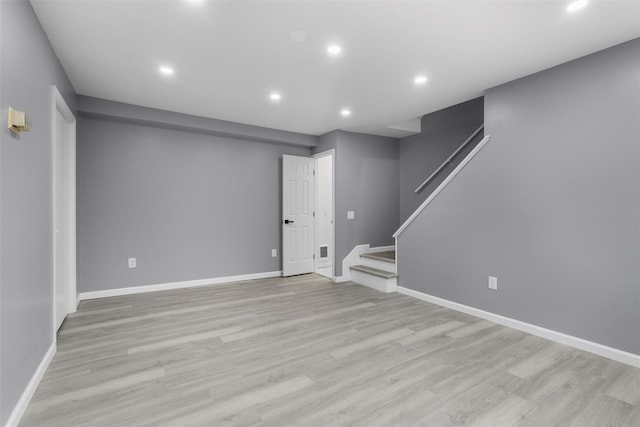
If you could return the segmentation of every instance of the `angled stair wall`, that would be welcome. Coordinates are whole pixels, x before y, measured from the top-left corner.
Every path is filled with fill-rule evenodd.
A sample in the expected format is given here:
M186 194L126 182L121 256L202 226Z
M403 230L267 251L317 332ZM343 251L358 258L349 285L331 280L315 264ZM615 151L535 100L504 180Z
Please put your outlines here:
M399 252L398 269L400 288L529 324L581 342L590 342L591 350L606 347L640 361L640 342L635 325L640 324L638 284L640 280L640 232L637 225L640 211L638 140L640 135L637 118L640 107L639 86L627 77L640 74L640 38L488 90L485 94L485 130L492 140L426 209L416 215L415 221L396 234ZM487 276L498 277L497 290L488 289Z

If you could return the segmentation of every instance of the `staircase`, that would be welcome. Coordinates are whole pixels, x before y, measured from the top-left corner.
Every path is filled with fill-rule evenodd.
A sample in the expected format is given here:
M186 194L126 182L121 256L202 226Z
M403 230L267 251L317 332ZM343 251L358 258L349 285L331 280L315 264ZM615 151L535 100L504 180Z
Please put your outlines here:
M389 251L367 252L360 254L360 264L350 266L350 271L351 281L386 293L395 292L397 288L397 281L395 255L395 249Z

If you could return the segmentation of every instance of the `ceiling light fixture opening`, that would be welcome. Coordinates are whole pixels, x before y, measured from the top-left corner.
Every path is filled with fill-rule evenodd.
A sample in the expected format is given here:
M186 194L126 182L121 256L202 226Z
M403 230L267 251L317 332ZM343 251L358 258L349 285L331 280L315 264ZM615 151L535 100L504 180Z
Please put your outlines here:
M588 0L577 0L572 2L567 6L566 10L571 13L576 12L582 9L588 4Z
M172 76L174 73L174 69L168 66L160 66L159 68L159 72L164 75L167 76Z
M342 109L340 113L343 117L346 117L351 115L351 110L350 110L346 108L344 109Z
M280 101L281 99L281 94L277 93L273 92L275 93L271 93L269 96L272 101Z
M327 52L331 55L338 55L342 52L342 48L338 45L331 45L327 48Z
M415 77L414 82L415 84L420 85L425 84L427 81L427 77L424 75L420 75Z

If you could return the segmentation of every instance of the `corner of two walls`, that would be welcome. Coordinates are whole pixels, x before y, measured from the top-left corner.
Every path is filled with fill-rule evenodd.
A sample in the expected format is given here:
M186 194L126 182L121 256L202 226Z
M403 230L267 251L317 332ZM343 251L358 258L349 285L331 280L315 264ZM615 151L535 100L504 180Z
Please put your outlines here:
M338 130L320 136L318 146L313 149L314 153L336 149L336 206L335 231L336 237L335 276L343 276L342 261L357 245L369 243L372 247L394 245L393 234L401 224L428 196L447 175L446 169L417 195L413 190L442 163L483 122L484 104L481 97L423 116L422 121L422 133L401 139L349 132ZM454 163L470 151L481 138L476 138L454 159ZM354 220L347 219L347 211L355 211Z
M158 127L148 123L153 115L166 113L94 99L81 99L90 111L108 111L108 117L82 114L78 124L78 286L80 293L155 284L259 273L280 270L280 258L271 258L271 249L276 247L281 254L281 154L308 155L334 149L336 170L335 275L342 276L342 260L356 245L366 243L376 247L394 244L392 235L399 226L398 210L399 200L398 139L341 131L334 131L319 137L317 146L312 148L263 143L190 131L175 127ZM129 270L126 262L129 257L136 257L137 267ZM144 124L127 118L126 115L145 117ZM355 219L347 220L347 210L355 210Z
M280 270L280 258L271 258L271 249L276 247L281 254L281 154L304 155L335 149L336 180L335 257L335 276L342 275L342 260L356 245L366 243L376 247L394 244L392 235L398 227L399 186L398 139L336 130L320 137L314 148L253 142L186 130L178 126L155 126L153 117L162 114L162 123L194 120L149 109L82 97L82 108L99 114L81 114L78 125L78 287L80 292L87 292ZM129 270L126 260L131 257L136 257L137 267ZM355 219L347 220L347 210L355 210ZM133 120L133 115L145 120Z
M335 175L336 179L335 210L335 246L334 276L343 276L342 261L357 244L369 244L373 247L390 245L394 244L392 236L399 226L398 209L399 204L398 193L399 178L398 151L398 140L393 138L337 130L320 137L318 146L314 150L315 154L335 148ZM355 211L355 219L347 219L347 211Z
M54 344L53 327L53 282L52 143L52 85L57 87L72 110L75 111L75 93L28 1L2 1L0 3L0 87L2 92L0 98L0 140L0 283L0 410L0 425L5 425L11 415L20 410L19 403L35 374ZM8 130L6 119L9 106L27 113L32 123L32 130L16 136Z
M110 117L81 116L78 125L77 171L78 225L78 286L80 292L87 292L252 274L270 273L281 270L281 257L271 257L272 248L281 253L281 171L283 154L307 156L312 152L309 147L259 142L239 136L234 138L213 134L206 130L191 130L178 126L151 125L154 116L162 115L162 122L167 123L167 114L177 123L194 119L170 113L109 102ZM121 118L118 114L128 112L145 118L144 123ZM135 268L128 268L127 261L130 257L138 260ZM91 108L101 109L99 100L91 100ZM247 125L237 125L244 131Z
M398 239L401 255L398 266L400 286L634 354L640 354L640 262L640 175L640 128L637 123L640 112L640 38L489 90L485 94L486 133L492 139ZM498 277L498 291L488 290L487 279L489 275Z

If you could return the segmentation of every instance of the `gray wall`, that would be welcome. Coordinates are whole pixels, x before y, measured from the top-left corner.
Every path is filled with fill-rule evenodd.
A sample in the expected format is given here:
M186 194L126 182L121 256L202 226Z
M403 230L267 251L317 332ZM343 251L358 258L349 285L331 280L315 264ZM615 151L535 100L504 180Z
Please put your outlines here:
M426 199L475 145L482 139L482 132L468 144L466 148L457 155L449 165L418 193L413 191L450 156L484 121L484 102L482 97L431 113L422 117L421 122L421 133L400 140L399 151L400 184L399 188L400 222L404 222Z
M271 258L271 248L277 248L281 254L281 154L310 155L309 143L317 141L314 154L334 148L336 152L336 275L342 275L342 259L358 244L369 243L373 246L393 245L392 235L398 227L398 139L338 131L318 137L303 138L300 134L271 130L269 140L277 138L288 144L258 143L266 140L244 125L224 123L224 132L220 132L220 125L217 121L80 96L78 100L81 113L78 129L78 288L81 292L281 270L280 257ZM129 257L137 257L137 268L128 270L126 262ZM347 209L357 211L355 220L346 220Z
M485 94L486 132L492 140L399 238L399 279L402 286L640 355L640 226L640 39L618 46L489 90ZM488 275L498 276L498 292L487 290Z
M310 156L310 148L253 142L240 139L124 121L117 119L87 117L81 115L78 127L77 170L78 224L78 288L81 292L275 271L282 269L280 257L271 258L271 249L276 247L281 254L281 158L283 154ZM137 268L129 269L126 262L129 257L137 257Z
M52 152L51 115L52 85L57 85L71 108L75 109L75 94L46 37L29 3L22 0L1 0L0 8L0 238L0 424L4 425L43 357L52 343ZM27 113L32 122L33 130L16 137L7 128L7 110L9 106Z
M315 154L332 148L336 148L335 169L336 190L335 199L335 276L342 276L342 261L356 245L369 243L373 246L382 246L395 244L392 236L399 226L398 211L399 202L398 191L399 182L398 161L398 139L341 131L335 131L319 137L319 145L314 150ZM350 209L355 211L355 219L347 220L347 213Z
M319 136L317 146L312 149L313 154L321 153L333 149L337 149L338 131L336 130L323 135Z

